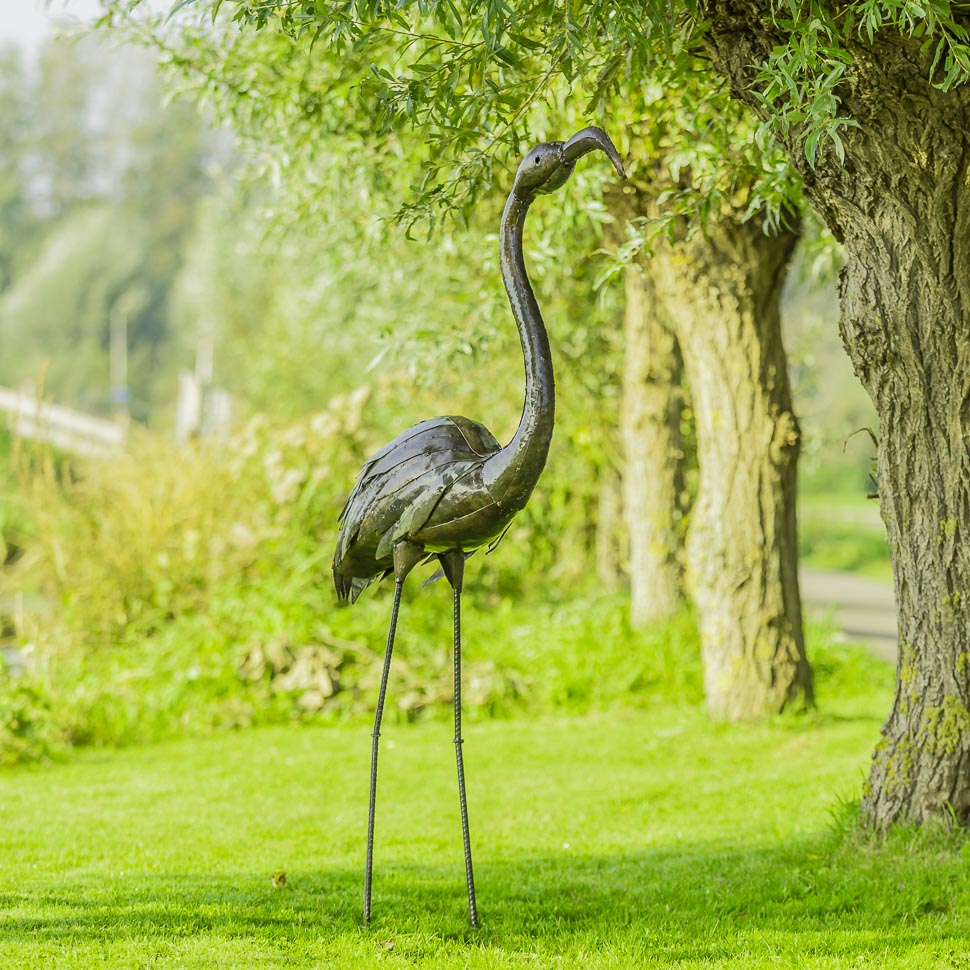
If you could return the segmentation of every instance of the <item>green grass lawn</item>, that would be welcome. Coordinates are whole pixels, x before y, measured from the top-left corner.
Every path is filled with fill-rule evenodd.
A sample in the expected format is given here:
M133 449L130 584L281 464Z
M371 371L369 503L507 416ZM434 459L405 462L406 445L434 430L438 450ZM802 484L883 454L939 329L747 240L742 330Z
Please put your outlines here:
M20 767L0 776L0 967L358 968L363 967L520 968L679 967L970 967L970 864L947 837L900 836L889 846L871 846L848 834L846 800L856 796L889 699L889 670L879 667L867 693L840 701L824 696L822 713L761 726L717 727L697 709L660 706L592 715L471 722L465 730L472 835L483 927L468 929L450 726L442 720L386 725L379 797L373 926L359 927L369 739L367 725L258 729L119 751L86 750L54 765ZM288 885L274 890L271 874L285 869Z

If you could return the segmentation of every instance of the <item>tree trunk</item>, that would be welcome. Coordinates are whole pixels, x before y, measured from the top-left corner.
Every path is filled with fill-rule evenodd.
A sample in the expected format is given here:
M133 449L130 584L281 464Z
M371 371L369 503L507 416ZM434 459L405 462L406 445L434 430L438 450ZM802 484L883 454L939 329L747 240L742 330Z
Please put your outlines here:
M892 550L900 636L895 702L874 756L862 806L863 820L878 830L900 821L920 822L952 813L966 825L970 820L970 463L970 93L966 86L944 93L930 84L932 50L886 32L869 44L851 39L855 64L841 94L843 112L860 126L843 129L845 165L825 156L816 172L809 171L794 129L789 150L821 215L846 246L847 262L841 281L843 338L855 368L875 403L880 423L878 466L880 503ZM756 105L748 86L752 69L780 39L768 32L767 3L711 3L704 15L711 17L710 48L717 68L729 78L736 93Z
M625 578L623 564L627 560L625 535L622 522L623 514L621 488L621 477L612 463L607 460L599 473L595 549L597 579L604 590L614 592L620 588Z
M812 679L804 648L798 579L795 504L799 430L792 408L786 361L780 333L779 296L796 236L792 231L766 237L758 220L743 222L722 215L705 233L656 247L651 265L657 292L668 316L675 321L695 409L700 483L688 534L688 584L697 606L702 640L706 700L710 713L717 719L738 720L775 714L794 702L812 702Z
M680 352L693 395L700 474L699 494L691 515L687 576L699 614L707 704L712 717L731 720L755 718L779 712L794 701L812 701L811 671L805 656L798 580L795 512L798 429L792 410L778 305L784 275L796 238L793 233L766 238L758 221L745 223L725 213L704 235L654 240L651 254L643 258L643 277L631 268L626 279L627 306L624 438L627 455L626 503L631 529L631 575L638 572L634 558L639 550L643 571L657 575L665 565L680 587L677 516L683 507L682 463L672 466L666 458L676 449L679 458ZM626 183L611 208L627 217L655 215L657 194L673 186L663 172L654 171L649 185ZM655 519L643 515L645 484L659 500Z
M683 488L680 431L681 397L680 393L681 357L672 331L657 311L657 301L650 296L650 279L636 263L625 270L624 367L620 425L625 457L623 481L624 513L629 539L629 564L632 622L637 626L668 619L676 612L681 596L681 539L679 524Z
M897 821L919 822L947 815L948 805L964 823L970 822L970 615L966 599L970 589L970 284L970 167L969 112L945 112L932 102L945 100L937 94L919 97L900 89L884 106L877 126L851 144L879 176L893 172L892 182L870 186L867 210L858 210L856 187L850 205L828 193L823 212L841 231L849 255L841 285L843 338L856 370L875 403L879 419L878 482L880 505L892 552L900 637L895 703L876 750L863 802L864 818L879 830Z

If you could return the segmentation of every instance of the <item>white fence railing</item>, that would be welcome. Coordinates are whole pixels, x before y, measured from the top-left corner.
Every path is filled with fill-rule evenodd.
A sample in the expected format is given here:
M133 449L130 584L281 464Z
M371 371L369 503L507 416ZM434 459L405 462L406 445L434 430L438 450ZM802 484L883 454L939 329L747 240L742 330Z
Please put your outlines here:
M104 457L115 453L123 448L126 438L126 430L123 425L99 418L39 399L35 396L0 387L0 411L7 414L9 428L18 436L46 442L65 451L89 457Z

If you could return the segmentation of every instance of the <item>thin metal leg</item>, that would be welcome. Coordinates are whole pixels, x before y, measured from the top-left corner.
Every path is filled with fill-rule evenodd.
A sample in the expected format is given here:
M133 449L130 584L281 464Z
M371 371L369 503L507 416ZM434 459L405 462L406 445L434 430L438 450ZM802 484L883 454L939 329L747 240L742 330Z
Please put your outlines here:
M460 607L461 587L460 582L454 589L454 713L456 757L460 805L470 922L472 927L478 927L478 918L474 882L463 764L461 728L461 651L460 628Z
M395 588L382 674L376 708L372 741L369 800L364 892L363 919L365 925L371 921L371 900L374 832L377 779L377 765L380 730L402 590L403 578L395 580Z

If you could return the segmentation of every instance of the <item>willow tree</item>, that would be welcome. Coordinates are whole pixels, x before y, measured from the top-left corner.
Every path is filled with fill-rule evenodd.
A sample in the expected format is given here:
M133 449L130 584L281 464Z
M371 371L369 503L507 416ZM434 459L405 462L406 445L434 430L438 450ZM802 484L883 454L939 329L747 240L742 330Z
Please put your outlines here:
M685 456L682 430L683 402L683 363L674 327L661 306L650 274L639 258L625 266L624 279L622 399L618 420L624 460L622 474L622 509L627 538L631 621L637 628L670 619L681 606L684 581L683 520L686 510ZM611 207L623 221L637 218L639 213L627 204L613 202Z
M637 174L613 206L639 229L641 253L627 272L625 412L621 419L635 476L626 483L627 497L648 513L630 526L644 535L640 550L651 574L646 590L654 606L669 591L678 475L670 457L677 444L668 398L676 395L681 362L692 389L700 479L687 542L687 583L699 612L707 704L714 717L736 720L778 711L812 695L811 673L805 656L798 580L795 505L799 430L793 411L780 323L780 295L797 234L797 182L786 185L791 204L772 208L768 197L788 175L775 150L754 145L751 115L724 101L723 93L688 81L673 97L656 88L622 107L641 119L631 124L631 153L639 160ZM724 156L735 159L730 179L725 179ZM713 127L726 113L733 117L733 126ZM650 495L666 499L666 507L644 501Z
M705 479L697 509L690 576L701 613L709 708L719 717L755 717L811 695L810 671L805 659L794 555L794 464L797 453L797 425L792 416L784 367L778 368L777 301L788 243L779 239L763 248L768 272L736 261L763 258L757 245L716 246L702 264L726 263L704 285L725 292L715 307L723 343L741 348L732 355L731 373L702 402L711 415L700 423ZM431 152L419 151L419 175L404 217L436 219L444 212L462 213L491 180L500 142L517 152L519 139L547 136L552 119L576 116L576 87L603 114L611 83L634 65L629 55L599 63L567 21L531 17L522 25L502 23L509 10L482 5L482 20L470 6L420 4L420 18L408 20L401 5L364 3L331 9L324 3L234 4L238 19L259 27L271 24L292 37L303 55L315 62L331 58L342 78L332 97L343 98L348 77L354 77L364 103L348 123L353 128L376 119L377 127L391 133L418 127ZM655 200L674 195L664 212L709 214L743 238L761 236L763 218L747 218L762 210L779 215L777 182L787 177L785 166L765 165L738 190L737 180L704 178L718 143L690 136L690 114L738 115L723 93L715 90L687 99L686 120L672 126L657 98L652 113L667 134L662 150L666 174L662 180L645 179ZM733 382L748 380L764 385L748 397L744 412L724 436L717 417L731 412ZM716 364L707 359L720 341L692 340L688 369L715 374ZM707 237L680 233L667 264L676 266L687 245L695 261ZM694 313L677 310L678 317L704 334L711 306L700 300ZM221 81L248 92L261 89L251 78L262 70L254 65L243 82L233 73ZM667 288L667 310L690 301L695 286L676 295ZM753 470L741 489L720 487L742 468ZM595 3L583 16L590 22L607 8ZM734 452L724 450L724 438L732 436ZM637 495L630 495L631 514L636 515ZM263 99L244 99L242 111ZM634 482L643 484L648 472L641 470ZM548 64L547 48L558 51ZM773 160L771 151L755 154ZM628 451L641 454L635 442Z
M603 90L630 91L663 64L674 88L704 59L704 72L713 88L727 78L733 94L763 118L763 137L779 138L805 182L805 192L847 251L841 286L843 338L857 373L872 398L880 421L878 467L879 501L891 544L901 639L895 701L874 758L863 801L863 818L874 827L946 816L970 823L970 632L966 603L970 582L970 453L966 430L970 425L970 245L966 216L970 209L970 22L962 5L932 0L851 0L838 4L807 0L683 0L570 3L540 0L519 15L503 0L486 0L463 7L471 36L460 34L462 60L540 58L549 76L598 76ZM406 4L375 1L337 4L273 1L259 4L233 3L241 19L264 24L271 13L283 27L331 42L360 45L376 18L390 17L396 30L407 32ZM378 95L391 111L423 112L436 66L426 75L376 80ZM470 105L509 96L500 86L483 91L472 82L441 93L453 118L476 117ZM426 0L419 7L447 32L456 5ZM458 124L451 136L458 145L467 126Z
M863 814L877 828L901 819L919 822L951 812L964 823L970 821L970 519L970 88L969 19L959 4L806 4L782 13L767 2L703 3L708 25L703 40L718 71L730 79L735 95L750 104L784 138L794 163L804 172L807 194L846 249L847 261L841 278L842 336L855 370L874 402L879 419L878 478L880 505L891 545L900 632L895 703L876 751L864 797Z

